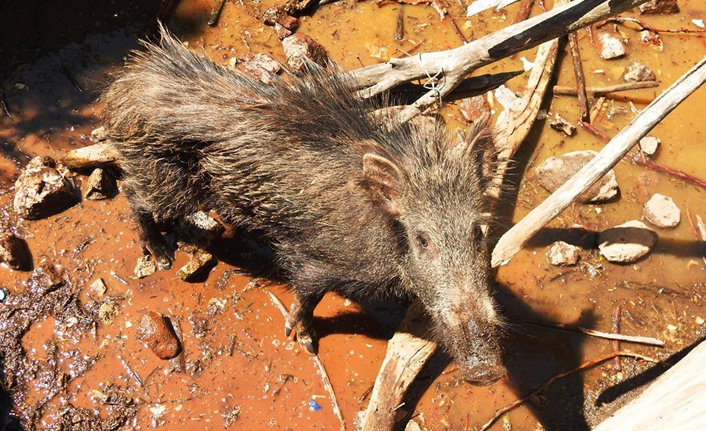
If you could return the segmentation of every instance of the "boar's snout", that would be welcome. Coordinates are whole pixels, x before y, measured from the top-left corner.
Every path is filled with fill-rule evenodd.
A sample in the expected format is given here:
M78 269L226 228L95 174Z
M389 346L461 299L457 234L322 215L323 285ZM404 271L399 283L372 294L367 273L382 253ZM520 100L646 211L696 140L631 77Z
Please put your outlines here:
M496 358L489 358L485 360L477 361L470 366L462 364L462 378L468 382L475 385L482 386L489 385L506 376L507 372L501 361L500 355Z

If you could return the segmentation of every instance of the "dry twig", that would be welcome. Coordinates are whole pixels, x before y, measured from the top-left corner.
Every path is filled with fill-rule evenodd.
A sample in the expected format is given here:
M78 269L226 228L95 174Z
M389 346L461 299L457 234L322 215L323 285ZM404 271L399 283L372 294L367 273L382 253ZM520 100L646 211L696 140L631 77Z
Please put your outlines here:
M664 341L651 337L635 336L612 333L608 333L591 329L559 323L548 323L532 321L516 316L508 316L509 319L521 322L529 325L546 328L570 332L580 333L586 335L599 338L614 340L661 347L665 345Z
M644 355L625 351L617 351L599 357L584 363L569 371L561 373L551 378L534 390L525 396L507 405L496 412L494 416L479 429L479 431L485 431L499 418L504 414L516 408L524 403L533 396L543 391L555 381L585 369L590 368L605 361L619 356L630 357L654 363L662 363L660 361Z
M568 35L569 45L576 82L576 89L578 97L580 116L580 121L585 122L590 121L585 79L582 67L577 35L575 32Z
M328 375L318 355L314 355L312 358L319 371L325 389L329 393L334 412L338 418L341 424L342 430L346 430L346 425L341 413L340 408ZM267 292L273 304L282 314L285 319L289 319L289 313L284 304L271 291L267 290Z

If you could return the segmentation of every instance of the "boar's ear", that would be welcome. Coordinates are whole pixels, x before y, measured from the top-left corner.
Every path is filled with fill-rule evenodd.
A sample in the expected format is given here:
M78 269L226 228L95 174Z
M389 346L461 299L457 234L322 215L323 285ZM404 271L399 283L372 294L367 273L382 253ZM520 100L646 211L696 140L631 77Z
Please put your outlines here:
M473 168L479 170L481 178L481 182L484 187L492 180L497 163L497 150L493 141L492 129L488 125L488 117L487 115L476 121L472 130L463 143L458 146L456 150L461 153L461 157L467 159Z
M372 153L368 153L363 156L363 173L365 185L374 200L379 201L385 211L393 215L399 214L400 210L398 200L401 184L401 173L398 167L392 161Z

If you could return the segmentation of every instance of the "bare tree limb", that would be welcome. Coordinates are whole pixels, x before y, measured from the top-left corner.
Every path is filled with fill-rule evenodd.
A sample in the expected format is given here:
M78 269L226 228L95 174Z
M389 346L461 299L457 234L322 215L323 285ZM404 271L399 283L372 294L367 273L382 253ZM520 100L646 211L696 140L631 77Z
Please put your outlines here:
M457 85L473 70L558 37L578 30L586 26L644 3L647 0L577 0L501 30L452 50L427 53L401 59L393 58L388 62L366 67L349 73L364 89L359 93L364 97L370 97L390 89L402 83L418 79L430 78L438 74L443 75L440 86L428 92L400 114L400 118L404 120L410 119L452 92Z

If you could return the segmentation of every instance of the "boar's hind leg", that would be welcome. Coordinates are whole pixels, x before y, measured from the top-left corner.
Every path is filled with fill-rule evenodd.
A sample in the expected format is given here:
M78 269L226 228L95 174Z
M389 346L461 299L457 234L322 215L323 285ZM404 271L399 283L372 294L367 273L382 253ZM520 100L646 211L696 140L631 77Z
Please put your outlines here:
M151 211L142 208L135 203L138 199L128 188L125 191L133 213L133 216L138 226L138 233L140 246L145 254L151 254L155 259L160 268L165 269L171 268L171 265L174 259L173 251L166 242L159 229Z
M285 324L285 334L288 338L294 330L296 333L297 340L302 349L312 355L316 354L316 334L312 324L314 310L325 294L318 292L301 292L295 290L296 302L291 306L290 317Z

